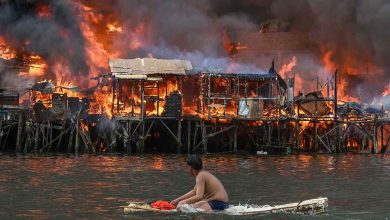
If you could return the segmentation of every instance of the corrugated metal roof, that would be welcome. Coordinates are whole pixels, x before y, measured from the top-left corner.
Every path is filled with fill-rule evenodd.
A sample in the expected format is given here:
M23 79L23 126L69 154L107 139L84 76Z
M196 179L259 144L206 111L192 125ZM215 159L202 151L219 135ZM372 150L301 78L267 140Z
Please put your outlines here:
M187 70L191 70L192 66L191 62L187 60L168 60L152 58L138 58L134 59L110 59L109 63L111 71L114 76L123 75L138 75L161 74L168 74L181 75L185 75Z
M208 68L209 69L203 68L195 68L187 73L192 74L199 74L208 75L216 77L224 77L228 78L232 77L237 78L245 78L260 79L264 79L277 78L277 74L272 72L273 73L265 72L226 72L225 70Z

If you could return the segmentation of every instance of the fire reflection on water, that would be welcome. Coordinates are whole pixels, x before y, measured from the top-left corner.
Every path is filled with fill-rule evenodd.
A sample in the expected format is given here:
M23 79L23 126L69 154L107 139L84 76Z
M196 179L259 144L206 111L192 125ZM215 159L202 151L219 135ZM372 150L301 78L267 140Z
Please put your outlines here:
M142 201L160 199L168 200L180 195L193 187L194 179L188 172L185 156L171 155L127 156L117 155L83 156L10 156L2 155L0 162L2 169L0 173L0 217L5 215L4 210L10 210L6 213L8 217L39 218L48 218L53 215L66 218L85 218L116 218L122 212L117 208L130 200ZM329 196L334 201L330 212L339 208L345 211L345 198L355 198L355 202L362 201L366 202L370 198L366 193L376 198L385 198L387 188L380 185L381 181L388 182L390 175L384 170L389 164L389 156L345 154L347 155L297 155L281 156L219 155L209 155L203 156L205 168L220 178L229 193L229 197L232 203L247 202L258 204L266 204L279 201L306 199L321 196ZM11 196L17 203L9 202ZM343 197L342 201L337 201L338 197ZM343 207L336 207L340 203Z

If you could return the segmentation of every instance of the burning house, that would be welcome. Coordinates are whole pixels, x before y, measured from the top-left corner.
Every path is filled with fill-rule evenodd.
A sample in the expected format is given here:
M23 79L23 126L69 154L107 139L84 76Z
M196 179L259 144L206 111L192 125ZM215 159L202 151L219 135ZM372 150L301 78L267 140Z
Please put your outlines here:
M355 15L373 20L380 24L388 21L387 14L371 17L382 12L382 3L367 2L370 13L349 13L360 1L348 2L349 7L336 7L340 1L287 3L283 1L245 1L225 3L223 8L214 1L164 1L156 8L154 2L107 1L103 3L88 0L40 1L5 1L0 1L0 88L5 89L0 91L0 148L20 152L42 151L83 152L222 152L235 152L240 150L278 152L302 151L317 152L385 152L390 140L388 103L389 87L388 76L388 45L382 29L378 30L368 22L362 22ZM275 65L267 72L272 59Z
M191 70L192 66L190 62L185 60L165 60L150 58L122 60L110 60L110 66L113 79L113 104L112 106L114 115L125 115L129 117L135 117L142 118L147 116L164 117L176 117L178 118L182 116L182 95L183 79L186 75L186 71Z

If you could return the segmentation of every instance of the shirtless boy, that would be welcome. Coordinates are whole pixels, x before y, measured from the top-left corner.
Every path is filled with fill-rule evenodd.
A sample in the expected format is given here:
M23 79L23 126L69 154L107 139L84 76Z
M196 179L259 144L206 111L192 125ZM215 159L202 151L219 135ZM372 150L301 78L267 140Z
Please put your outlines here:
M194 189L176 199L175 199L170 203L178 206L185 204L192 204L196 208L202 209L206 211L215 210L223 210L229 207L228 200L228 195L224 187L220 181L213 175L207 171L204 170L201 158L197 155L189 155L187 162L188 167L189 165L189 170L190 174L196 178L196 184Z

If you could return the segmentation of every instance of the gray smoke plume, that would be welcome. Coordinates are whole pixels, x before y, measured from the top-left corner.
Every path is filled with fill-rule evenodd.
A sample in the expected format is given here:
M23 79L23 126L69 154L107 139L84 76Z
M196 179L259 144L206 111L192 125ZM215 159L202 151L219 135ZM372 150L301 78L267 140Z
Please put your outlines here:
M65 63L73 74L78 75L88 73L88 67L85 62L84 39L81 33L79 25L76 17L76 8L72 1L17 1L6 4L0 6L0 33L12 47L19 50L23 50L29 53L38 54L48 62L49 68L49 73L54 64L59 60ZM41 17L37 15L36 7L38 3L48 4L52 13L51 18Z
M141 36L144 44L136 49L131 49L127 46L136 39L128 33L113 37L113 50L122 50L123 58L144 57L151 53L158 58L175 58L186 57L201 65L208 65L212 59L220 66L230 59L223 45L223 33L226 32L233 40L239 33L250 32L256 33L260 28L263 21L271 19L279 19L289 23L288 30L308 32L313 43L312 57L298 54L298 65L295 71L303 73L302 79L309 80L322 72L321 55L325 49L333 51L332 61L338 65L340 74L349 82L348 89L352 96L360 96L364 100L368 100L381 93L384 87L389 81L390 62L386 59L390 56L390 19L390 0L293 0L181 0L116 0L104 1L70 0L42 1L34 0L23 4L18 1L0 6L0 35L3 35L17 47L23 47L27 38L31 42L26 49L40 55L51 63L58 59L65 59L74 74L84 74L89 71L85 56L85 40L81 34L77 16L77 5L85 4L93 8L94 13L99 14L104 18L112 15L119 20L125 30L135 30L140 23L147 23L145 33ZM49 5L53 12L53 20L37 18L32 6L42 2ZM353 64L360 73L346 73L344 63ZM383 73L370 67L369 63L384 69ZM244 66L252 66L250 59ZM61 30L65 30L66 34L61 34Z
M286 1L278 0L273 3L271 8L274 15L282 19L289 20L294 28L309 31L313 42L335 52L332 60L341 67L346 63L352 63L357 70L361 72L355 73L348 73L348 75L356 75L348 77L345 72L342 72L349 82L349 89L350 94L358 96L367 101L374 96L382 92L385 85L389 83L390 71L390 62L387 60L390 55L390 29L386 28L390 26L390 2L386 0L376 0L372 1L358 0L329 0L325 1L307 0ZM371 63L383 69L383 74L369 67L366 63ZM340 71L346 71L341 68Z

